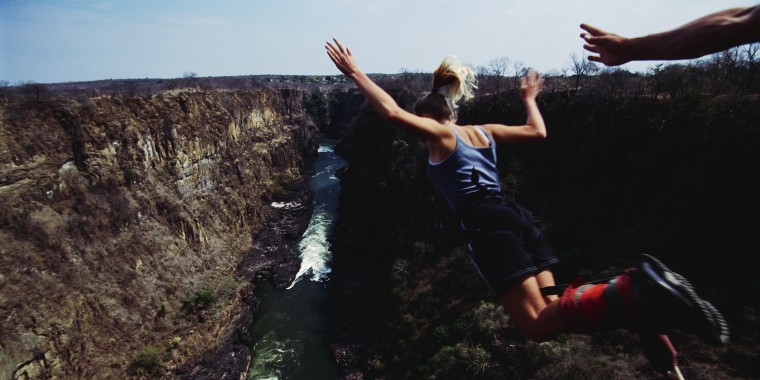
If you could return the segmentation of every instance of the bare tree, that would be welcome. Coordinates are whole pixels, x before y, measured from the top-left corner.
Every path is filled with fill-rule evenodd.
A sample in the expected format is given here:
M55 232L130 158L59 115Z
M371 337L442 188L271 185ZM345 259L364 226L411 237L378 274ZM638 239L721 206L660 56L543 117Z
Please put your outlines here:
M657 99L660 93L662 85L659 79L662 71L664 70L665 65L661 63L657 64L649 69L649 77L652 83L651 84L650 92L652 99Z
M747 73L745 84L745 89L751 90L755 81L758 71L758 59L760 59L760 43L754 43L745 45L740 48L740 53L742 58L745 62Z
M525 65L523 61L513 61L512 63L514 83L519 83L519 78L523 76L527 73L528 69Z
M182 74L182 79L178 81L178 86L188 88L195 87L198 83L197 73L193 72L186 72Z
M606 98L620 98L631 91L628 90L632 87L631 79L635 75L623 69L615 67L604 67L597 74L597 87L604 96Z
M493 75L496 87L495 91L497 94L500 90L500 85L501 81L507 72L509 66L510 60L506 57L499 58L493 59L488 62L488 65L491 70L491 74Z
M10 84L11 83L5 80L0 80L0 95L1 95L5 96L7 93L7 89Z
M544 87L548 89L548 92L552 93L556 92L560 90L558 86L564 82L564 78L560 71L554 69L544 73L545 79L545 83Z
M574 73L575 77L575 90L577 91L580 86L580 82L582 78L590 74L592 74L598 71L597 65L592 62L587 60L583 54L579 57L574 51L571 55L570 69Z
M42 84L31 81L23 81L18 83L19 90L22 95L26 98L31 101L32 100L39 103L50 95L48 87Z
M400 68L400 75L404 88L411 93L417 95L425 91L430 91L430 88L425 88L428 87L428 78L424 74L419 71L413 71L406 68Z
M487 91L487 86L490 85L490 71L488 67L480 65L475 68L476 75L478 79L479 87L482 91Z

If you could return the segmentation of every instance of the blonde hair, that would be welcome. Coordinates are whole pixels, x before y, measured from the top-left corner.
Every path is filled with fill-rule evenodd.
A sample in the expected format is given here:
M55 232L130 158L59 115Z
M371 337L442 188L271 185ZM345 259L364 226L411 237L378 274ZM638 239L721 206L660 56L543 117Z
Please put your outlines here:
M424 93L418 100L414 107L414 111L417 115L421 115L425 114L438 120L445 119L456 119L456 111L458 107L458 103L463 97L465 101L474 98L474 91L477 87L477 82L476 75L473 69L463 64L454 56L450 56L445 58L435 71L433 77L433 87L431 92Z

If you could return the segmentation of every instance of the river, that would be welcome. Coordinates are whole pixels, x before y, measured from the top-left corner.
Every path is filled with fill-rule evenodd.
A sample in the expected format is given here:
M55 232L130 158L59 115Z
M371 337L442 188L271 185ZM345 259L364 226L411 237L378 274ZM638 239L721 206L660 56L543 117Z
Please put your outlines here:
M318 157L314 165L314 174L309 181L314 194L314 211L307 229L299 242L290 248L301 260L301 267L292 284L285 290L278 290L264 283L256 290L260 305L253 322L252 335L254 341L253 356L248 376L249 380L278 379L339 379L339 373L332 359L328 344L330 306L327 291L330 269L331 253L327 238L336 215L340 185L335 172L345 165L345 161L332 150L336 141L324 140L320 142ZM294 207L289 204L274 204L275 207Z

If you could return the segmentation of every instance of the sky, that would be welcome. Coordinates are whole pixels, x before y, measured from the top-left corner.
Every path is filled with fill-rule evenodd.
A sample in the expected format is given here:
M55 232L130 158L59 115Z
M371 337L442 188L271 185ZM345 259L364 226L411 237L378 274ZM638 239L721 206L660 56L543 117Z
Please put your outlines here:
M178 78L191 71L201 77L269 74L328 75L340 74L324 53L324 42L334 35L350 47L361 69L368 73L397 73L403 70L432 72L446 55L455 55L472 66L486 65L492 59L504 57L544 72L569 67L571 54L584 55L578 24L586 22L621 35L632 37L667 30L709 13L731 7L757 5L756 0L383 0L0 0L0 80L12 84L29 81L47 83L109 79L156 78ZM649 62L623 65L628 70L644 71L655 63Z

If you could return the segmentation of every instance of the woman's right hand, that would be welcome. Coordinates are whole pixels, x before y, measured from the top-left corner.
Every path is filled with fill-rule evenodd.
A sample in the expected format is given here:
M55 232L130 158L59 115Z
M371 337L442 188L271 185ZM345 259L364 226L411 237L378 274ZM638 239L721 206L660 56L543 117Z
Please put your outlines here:
M349 76L355 73L359 72L359 70L355 60L348 46L344 47L334 36L333 39L335 45L328 41L325 46L328 55L337 67L344 75Z
M523 100L534 100L542 89L544 81L544 77L540 75L534 70L530 69L524 77L520 78L520 95Z

